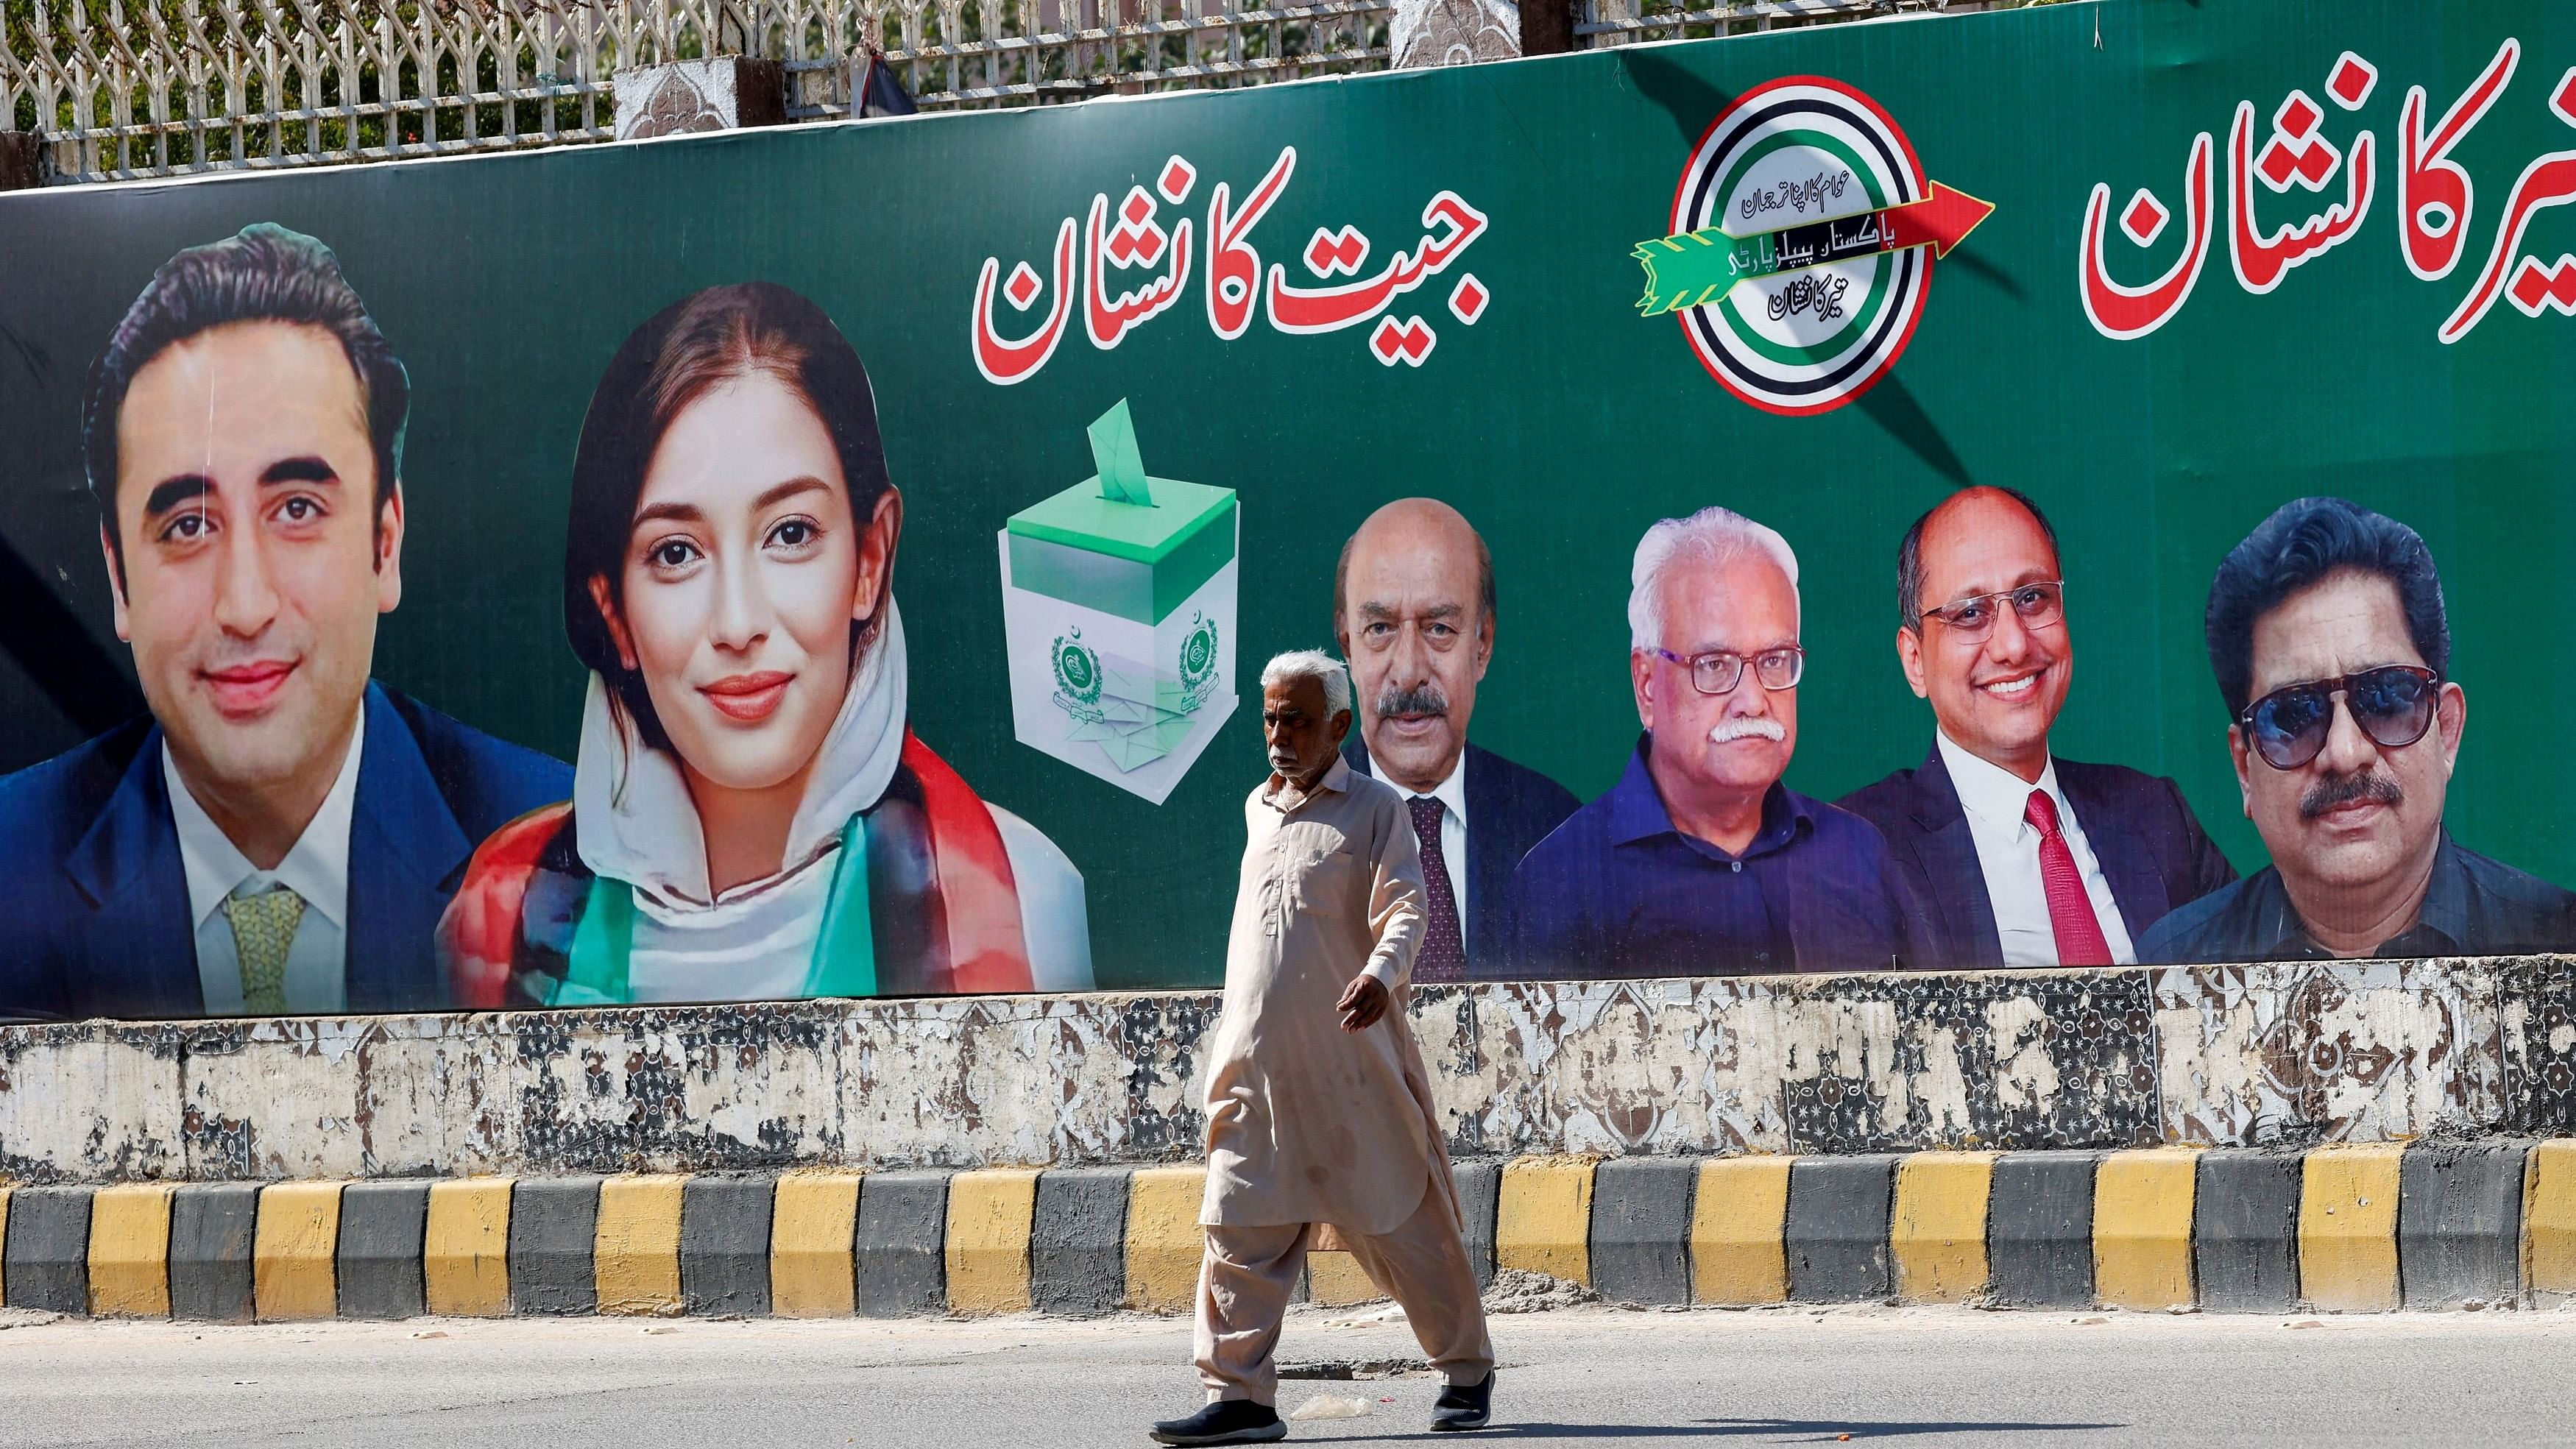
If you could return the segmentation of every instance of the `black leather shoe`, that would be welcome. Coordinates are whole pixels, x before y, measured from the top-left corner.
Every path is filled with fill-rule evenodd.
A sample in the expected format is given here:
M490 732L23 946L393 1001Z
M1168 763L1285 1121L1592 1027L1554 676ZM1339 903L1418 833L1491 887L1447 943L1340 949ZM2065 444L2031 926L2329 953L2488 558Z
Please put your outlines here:
M1187 1446L1266 1442L1284 1439L1288 1429L1272 1407L1247 1400L1219 1400L1185 1418L1159 1422L1151 1429L1151 1437L1162 1444Z
M1437 1432L1469 1431L1487 1427L1490 1419L1490 1403L1495 1374L1490 1370L1482 1381L1470 1386L1451 1385L1444 1388L1436 1401L1430 1427Z

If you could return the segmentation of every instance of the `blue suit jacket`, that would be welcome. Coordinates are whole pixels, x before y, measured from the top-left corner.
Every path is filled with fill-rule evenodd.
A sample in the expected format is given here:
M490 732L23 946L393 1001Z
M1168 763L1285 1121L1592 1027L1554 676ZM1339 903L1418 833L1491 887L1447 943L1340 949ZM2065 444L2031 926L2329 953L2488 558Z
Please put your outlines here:
M204 1012L183 864L161 762L163 731L143 718L0 781L0 881L8 882L8 927L0 936L0 1015L156 1018L190 1017ZM561 762L481 733L378 685L370 685L349 855L346 981L351 1013L441 1010L450 994L434 958L433 933L475 844L519 813L569 797L573 772Z
M2164 915L2237 879L2235 869L2201 828L2175 782L2123 767L2057 760L2056 776L2105 875L2133 944ZM1912 890L1936 956L1933 969L1994 969L2004 965L1999 931L1965 812L1936 745L1920 769L1899 771L1836 802L1877 825Z
M1513 873L1525 854L1579 808L1581 802L1566 788L1542 774L1472 744L1466 744L1463 762L1468 819L1466 878L1470 907L1470 937L1465 943L1470 962L1502 963L1511 945L1507 903ZM1371 773L1364 743L1355 731L1345 746L1345 759L1356 772Z

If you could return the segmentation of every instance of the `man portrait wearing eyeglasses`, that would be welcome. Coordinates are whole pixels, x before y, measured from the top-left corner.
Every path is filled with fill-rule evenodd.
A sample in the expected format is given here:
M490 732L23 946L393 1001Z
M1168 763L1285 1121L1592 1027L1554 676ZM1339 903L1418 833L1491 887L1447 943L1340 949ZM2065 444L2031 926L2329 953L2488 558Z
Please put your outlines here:
M1631 688L1644 731L1618 784L1573 815L1524 857L1513 882L1516 974L1576 979L1885 969L1919 962L1914 913L1883 839L1867 821L1781 784L1796 746L1796 687L1803 672L1796 557L1779 533L1721 507L1650 527L1636 550L1629 603Z
M1974 487L1954 493L1915 521L1897 551L1898 657L1914 694L1930 701L1938 727L1922 766L1897 772L1837 802L1878 825L1925 918L1937 966L1947 969L2134 964L2136 938L2165 914L2234 880L2237 874L2194 817L2175 782L2125 768L2054 758L2048 736L2067 696L2075 662L2056 534L2034 501L2008 488Z
M2228 737L2245 808L2271 853L2272 866L2163 919L2140 942L2143 959L2163 963L2493 954L2566 949L2576 938L2576 895L2455 845L2443 826L2446 788L2457 762L2467 716L2464 692L2446 677L2451 644L2438 573L2423 539L2401 523L2339 499L2309 497L2283 506L2226 556L2212 585L2206 616L2207 650L2232 722Z

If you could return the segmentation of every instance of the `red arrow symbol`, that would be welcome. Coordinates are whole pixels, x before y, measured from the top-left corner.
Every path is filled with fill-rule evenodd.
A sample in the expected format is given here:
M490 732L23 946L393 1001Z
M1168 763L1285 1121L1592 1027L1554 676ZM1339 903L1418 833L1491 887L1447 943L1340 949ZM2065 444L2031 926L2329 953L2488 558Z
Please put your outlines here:
M1927 199L1884 210L1892 251L1929 244L1936 259L1943 258L1995 211L1994 205L1934 181Z
M1716 302L1743 281L1925 246L1938 258L1945 257L1995 210L1994 205L1934 181L1926 199L1848 216L1804 223L1743 239L1715 226L1639 244L1631 253L1647 270L1647 290L1637 307L1648 317Z

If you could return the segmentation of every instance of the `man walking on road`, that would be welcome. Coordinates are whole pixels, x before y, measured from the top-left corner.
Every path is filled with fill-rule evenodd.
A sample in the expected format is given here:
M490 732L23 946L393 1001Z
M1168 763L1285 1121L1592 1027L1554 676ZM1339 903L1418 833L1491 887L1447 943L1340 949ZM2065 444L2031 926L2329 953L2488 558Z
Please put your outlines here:
M1274 657L1263 671L1263 722L1273 774L1246 801L1248 841L1229 942L1223 1013L1215 1036L1208 1089L1207 1186L1195 1356L1210 1401L1195 1415L1156 1424L1152 1438L1169 1445L1199 1445L1280 1440L1274 1356L1285 1309L1307 1252L1327 1223L1376 1284L1394 1296L1446 1385L1434 1409L1433 1430L1481 1429L1488 1421L1494 1360L1424 1067L1403 1011L1410 969L1425 930L1418 838L1394 789L1351 770L1338 751L1352 724L1349 676L1329 655L1305 650Z

